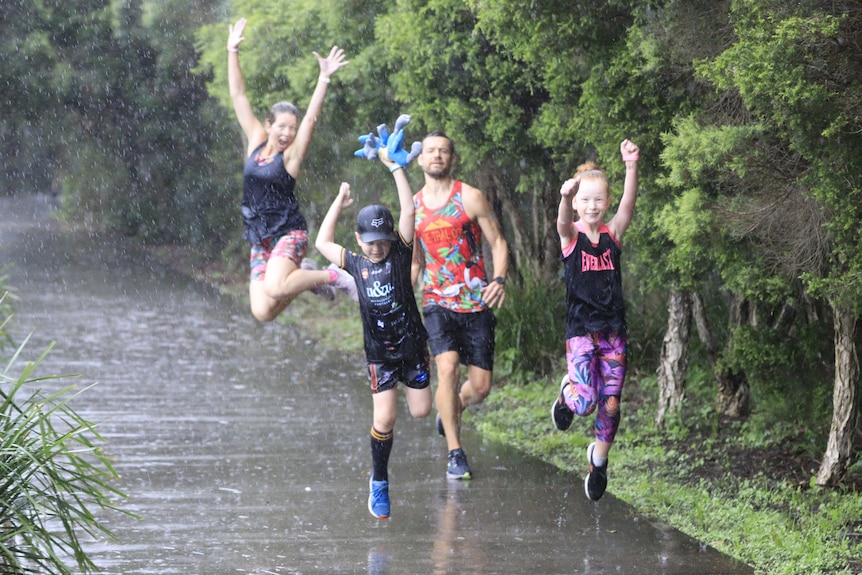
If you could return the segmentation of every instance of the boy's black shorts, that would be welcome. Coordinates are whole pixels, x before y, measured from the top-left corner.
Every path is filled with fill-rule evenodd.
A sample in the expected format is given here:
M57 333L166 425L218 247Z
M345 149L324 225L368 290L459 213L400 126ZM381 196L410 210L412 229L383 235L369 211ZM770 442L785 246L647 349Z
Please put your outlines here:
M403 381L408 388L423 389L430 385L429 357L427 347L423 345L422 350L410 357L401 360L379 363L367 363L368 371L372 393L377 393L395 388L399 381Z

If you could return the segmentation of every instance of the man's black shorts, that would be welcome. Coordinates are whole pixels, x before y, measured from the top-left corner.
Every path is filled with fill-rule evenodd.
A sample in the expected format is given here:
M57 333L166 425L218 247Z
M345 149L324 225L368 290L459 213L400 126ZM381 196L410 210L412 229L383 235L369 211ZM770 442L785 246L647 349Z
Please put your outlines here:
M461 364L475 366L492 372L494 359L496 318L490 309L478 312L455 312L440 306L426 306L423 310L425 327L429 335L428 342L432 355L436 356L448 351L458 351Z

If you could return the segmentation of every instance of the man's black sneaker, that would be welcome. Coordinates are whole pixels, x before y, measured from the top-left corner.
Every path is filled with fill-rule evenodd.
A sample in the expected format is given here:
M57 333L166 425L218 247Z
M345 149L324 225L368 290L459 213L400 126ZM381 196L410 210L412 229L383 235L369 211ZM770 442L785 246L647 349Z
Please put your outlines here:
M445 437L445 428L444 428L440 414L438 413L436 416L436 427L438 435Z
M589 472L585 479L584 485L586 494L589 499L593 501L598 501L603 495L606 489L607 483L607 460L602 467L596 466L593 462L593 454L596 444L594 441L587 447L587 455L589 462Z
M452 479L461 479L466 480L471 479L471 472L467 462L467 457L462 448L458 448L449 452L448 457L447 478Z
M558 396L554 401L551 412L553 422L557 429L563 431L567 429L571 426L574 417L574 413L567 405L565 401L563 392L566 386L569 385L569 378L566 374L562 379L560 386L560 392Z

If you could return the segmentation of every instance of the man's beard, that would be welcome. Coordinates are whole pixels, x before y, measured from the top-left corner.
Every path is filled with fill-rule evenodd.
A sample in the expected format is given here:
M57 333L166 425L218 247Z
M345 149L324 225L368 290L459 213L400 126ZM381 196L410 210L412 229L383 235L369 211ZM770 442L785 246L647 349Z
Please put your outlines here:
M446 179L450 176L451 168L450 166L448 166L435 170L425 170L425 174L434 179L440 179L438 180Z

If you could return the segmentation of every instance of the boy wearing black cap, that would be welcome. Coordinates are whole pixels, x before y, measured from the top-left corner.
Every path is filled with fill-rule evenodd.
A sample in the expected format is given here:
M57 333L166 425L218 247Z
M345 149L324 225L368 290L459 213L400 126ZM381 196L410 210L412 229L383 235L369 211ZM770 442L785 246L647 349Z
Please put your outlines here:
M363 254L351 252L335 242L335 227L341 211L353 203L349 184L342 183L338 194L321 224L315 246L325 257L348 272L356 281L364 338L364 345L373 400L373 424L371 430L371 449L373 470L370 481L368 508L372 515L381 519L390 515L388 488L388 461L392 447L397 408L397 382L404 381L407 402L412 417L425 417L430 413L432 398L430 385L429 360L426 344L427 336L416 302L411 281L412 246L414 234L414 208L411 189L404 170L399 164L390 161L383 150L379 158L390 170L396 182L400 206L399 225L396 231L392 213L382 205L365 206L357 216L356 239Z

